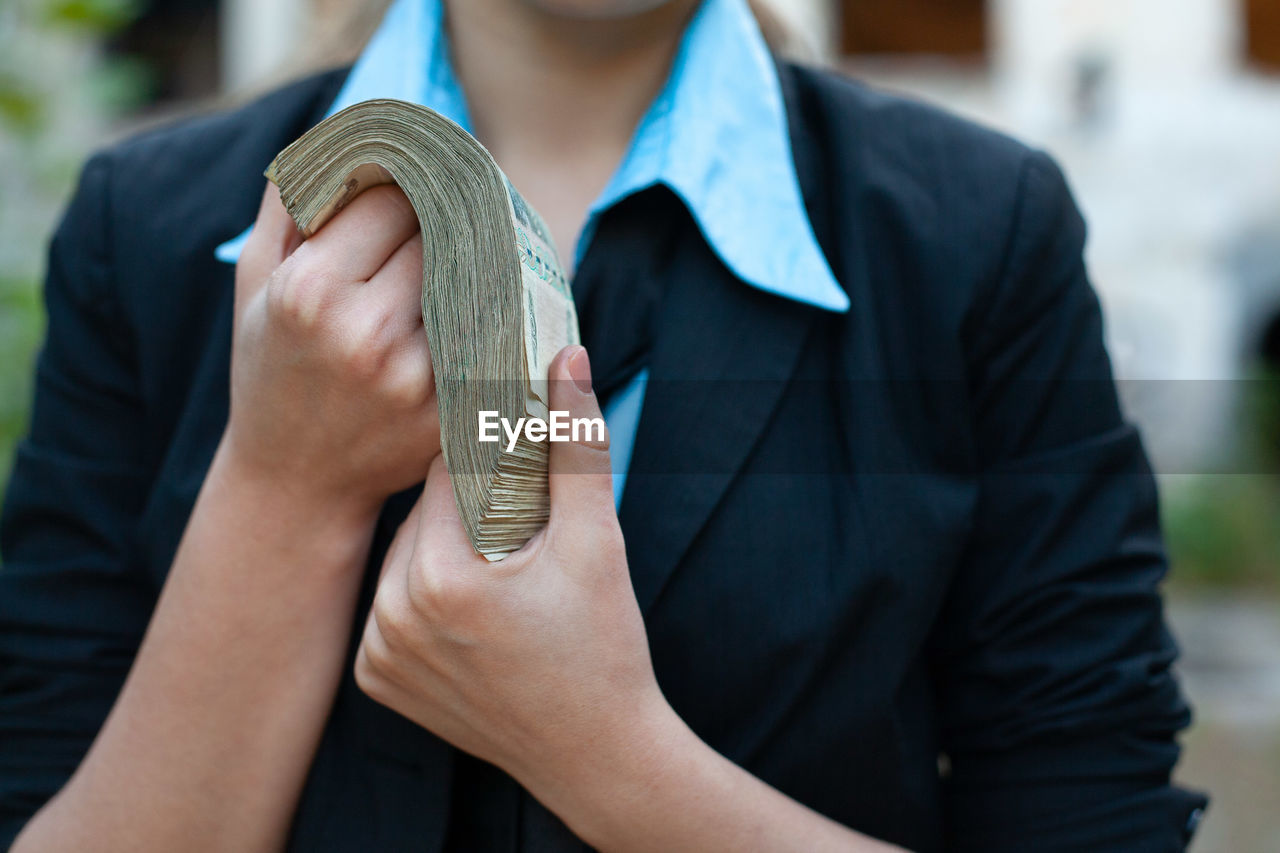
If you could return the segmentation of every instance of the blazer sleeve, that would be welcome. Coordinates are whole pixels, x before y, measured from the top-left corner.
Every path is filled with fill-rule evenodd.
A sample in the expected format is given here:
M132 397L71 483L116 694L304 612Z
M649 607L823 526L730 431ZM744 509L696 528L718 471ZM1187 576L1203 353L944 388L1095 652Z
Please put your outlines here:
M941 710L949 851L1174 851L1184 849L1207 801L1172 785L1169 776L1180 752L1174 736L1191 721L1170 667L1177 650L1165 623L1158 585L1166 571L1155 484L1139 435L1122 416L1103 341L1100 309L1082 262L1086 229L1060 171L1048 157L1036 151L1024 162L1014 224L997 281L974 311L969 369L980 486L973 537L939 621L934 658Z
M98 156L84 168L78 189L51 244L45 292L48 327L37 363L34 406L28 436L19 444L0 519L0 808L0 848L6 850L25 822L64 784L80 762L111 707L135 655L154 603L154 593L130 552L130 537L146 491L141 449L142 411L127 335L117 306L109 244L108 160Z

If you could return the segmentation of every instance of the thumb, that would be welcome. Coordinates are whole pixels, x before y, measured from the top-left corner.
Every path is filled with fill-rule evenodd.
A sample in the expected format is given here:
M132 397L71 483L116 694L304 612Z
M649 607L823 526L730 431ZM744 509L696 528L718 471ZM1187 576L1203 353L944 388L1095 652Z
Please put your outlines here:
M591 368L586 348L571 345L560 352L549 368L551 412L565 412L569 420L569 441L550 442L549 481L552 527L566 520L601 515L615 516L608 431L591 384Z

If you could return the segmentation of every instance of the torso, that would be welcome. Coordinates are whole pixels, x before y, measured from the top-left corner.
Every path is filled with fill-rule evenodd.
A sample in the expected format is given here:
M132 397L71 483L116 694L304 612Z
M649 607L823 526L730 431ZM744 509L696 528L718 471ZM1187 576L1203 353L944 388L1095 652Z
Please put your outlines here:
M816 232L856 310L833 316L748 288L723 268L689 219L665 268L676 290L663 309L653 371L621 517L660 682L673 705L710 744L778 788L841 821L919 850L937 849L942 837L936 722L925 647L944 592L967 539L978 485L965 468L964 424L922 428L920 412L961 410L965 355L960 325L985 259L960 262L928 247L958 240L996 243L1007 223L938 222L903 209L905 196L867 179L866 169L894 156L895 139L879 144L851 138L899 120L904 108L810 73L791 71L798 166ZM225 421L232 269L212 259L212 248L251 221L264 162L322 110L327 82L312 82L234 118L144 141L118 157L121 187L131 187L116 220L118 269L145 270L125 293L156 448L154 488L137 532L141 558L158 590ZM441 837L450 784L452 748L365 697L347 674L299 810L293 845L297 850L422 849ZM595 191L594 179L565 194L557 176L512 164L514 180L550 222L564 257ZM541 849L575 849L565 830L525 794L511 790L497 798L516 814L527 845L551 838ZM362 608L367 608L381 555L410 502L403 495L388 502L375 538ZM1013 147L988 170L987 194L1014 193ZM611 275L626 278L633 257L614 257L607 230L591 246ZM864 379L887 376L949 380L911 388ZM989 143L936 118L929 121L978 147ZM161 219L149 211L161 199L169 212L199 211ZM898 242L869 242L899 228ZM194 179L187 164L208 161Z

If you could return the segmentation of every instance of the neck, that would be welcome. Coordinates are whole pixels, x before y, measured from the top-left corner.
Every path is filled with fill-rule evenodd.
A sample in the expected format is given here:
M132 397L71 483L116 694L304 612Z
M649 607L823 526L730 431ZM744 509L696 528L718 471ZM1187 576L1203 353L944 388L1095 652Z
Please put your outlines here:
M549 221L564 259L588 206L616 169L641 118L667 78L682 32L698 0L669 0L647 11L613 18L576 18L552 13L527 0L463 0L446 4L452 63L467 98L475 135L490 151L512 180Z
M475 132L483 143L499 150L518 141L521 147L565 156L565 146L580 147L584 140L628 140L647 107L665 81L681 35L695 2L672 0L644 13L604 19L585 19L553 14L526 0L466 0L446 4L453 65L467 96Z

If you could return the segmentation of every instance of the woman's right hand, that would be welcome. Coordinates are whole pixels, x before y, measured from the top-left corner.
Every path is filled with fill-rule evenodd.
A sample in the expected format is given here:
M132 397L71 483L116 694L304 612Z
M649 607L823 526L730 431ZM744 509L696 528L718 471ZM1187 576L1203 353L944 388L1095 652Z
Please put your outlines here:
M236 268L229 421L222 447L236 467L307 499L336 503L363 513L376 512L386 497L423 480L440 447L431 358L420 315L421 239L414 210L397 186L380 186L364 192L304 243L272 184L268 184L255 225Z

